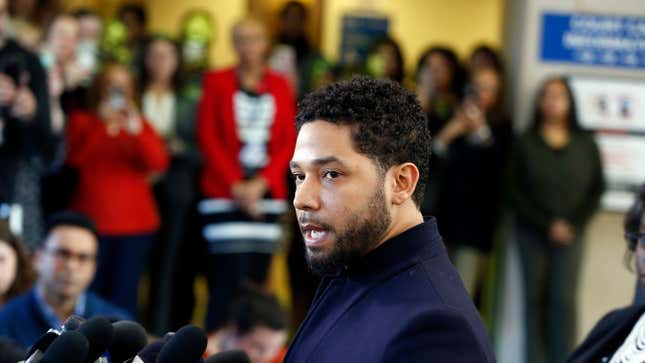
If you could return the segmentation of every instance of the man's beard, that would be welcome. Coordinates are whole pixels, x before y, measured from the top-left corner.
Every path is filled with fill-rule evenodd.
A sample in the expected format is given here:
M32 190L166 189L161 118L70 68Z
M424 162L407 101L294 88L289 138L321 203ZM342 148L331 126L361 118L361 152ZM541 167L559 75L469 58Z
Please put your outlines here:
M310 251L306 248L305 256L309 269L314 273L321 276L335 271L340 267L349 265L373 249L379 242L391 223L391 216L388 210L383 186L377 188L367 205L363 210L353 213L346 219L348 223L343 231L339 232L329 224L319 224L334 234L336 238L334 245L329 252Z

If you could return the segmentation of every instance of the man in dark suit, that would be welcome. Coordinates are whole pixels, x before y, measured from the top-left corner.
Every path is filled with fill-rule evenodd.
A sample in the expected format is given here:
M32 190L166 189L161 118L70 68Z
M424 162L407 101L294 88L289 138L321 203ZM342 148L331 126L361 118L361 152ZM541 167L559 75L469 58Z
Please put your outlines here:
M309 95L301 102L296 119L298 138L290 168L296 183L294 204L305 242L307 262L310 268L324 277L307 316L290 346L285 362L495 362L494 356L488 335L475 308L448 258L434 219L424 219L419 209L428 177L430 137L421 108L413 95L394 83L357 77L350 81L333 84Z

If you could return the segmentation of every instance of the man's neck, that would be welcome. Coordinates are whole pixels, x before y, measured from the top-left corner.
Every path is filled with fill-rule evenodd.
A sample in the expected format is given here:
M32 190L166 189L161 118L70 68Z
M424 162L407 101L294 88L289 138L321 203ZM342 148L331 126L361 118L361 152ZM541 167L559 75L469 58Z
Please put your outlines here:
M78 297L69 297L54 293L50 291L43 286L39 285L39 292L45 303L49 306L60 321L64 321L73 314L77 303Z
M375 249L387 241L424 222L423 216L413 203L412 205L407 205L399 209L393 216L392 222L380 241L370 251Z

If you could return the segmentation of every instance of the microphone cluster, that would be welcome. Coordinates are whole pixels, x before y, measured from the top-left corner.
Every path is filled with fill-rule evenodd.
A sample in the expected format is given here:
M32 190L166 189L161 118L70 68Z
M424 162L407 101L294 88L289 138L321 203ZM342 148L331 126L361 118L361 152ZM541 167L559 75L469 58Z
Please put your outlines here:
M59 329L52 329L48 331L37 340L29 350L24 360L18 363L250 363L249 357L242 351L228 351L219 353L205 359L203 355L207 345L207 337L203 330L195 326L189 325L183 327L174 333L169 333L162 339L148 343L148 336L144 328L140 324L130 321L120 321L112 322L104 317L95 317L87 320L74 316L66 321Z

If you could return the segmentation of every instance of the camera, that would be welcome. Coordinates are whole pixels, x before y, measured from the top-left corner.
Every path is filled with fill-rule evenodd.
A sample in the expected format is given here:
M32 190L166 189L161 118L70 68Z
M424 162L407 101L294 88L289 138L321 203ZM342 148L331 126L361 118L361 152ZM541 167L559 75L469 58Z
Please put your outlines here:
M22 75L26 72L26 67L23 59L16 55L7 55L0 58L0 73L4 74L11 78L15 85L19 86Z
M10 78L16 87L20 84L20 80L26 69L23 59L16 55L8 55L0 57L0 73L4 74ZM0 107L0 145L4 143L6 134L5 134L10 118L10 108L9 104L4 106Z
M113 87L109 89L108 100L110 106L118 110L123 110L126 106L125 91L120 87Z

